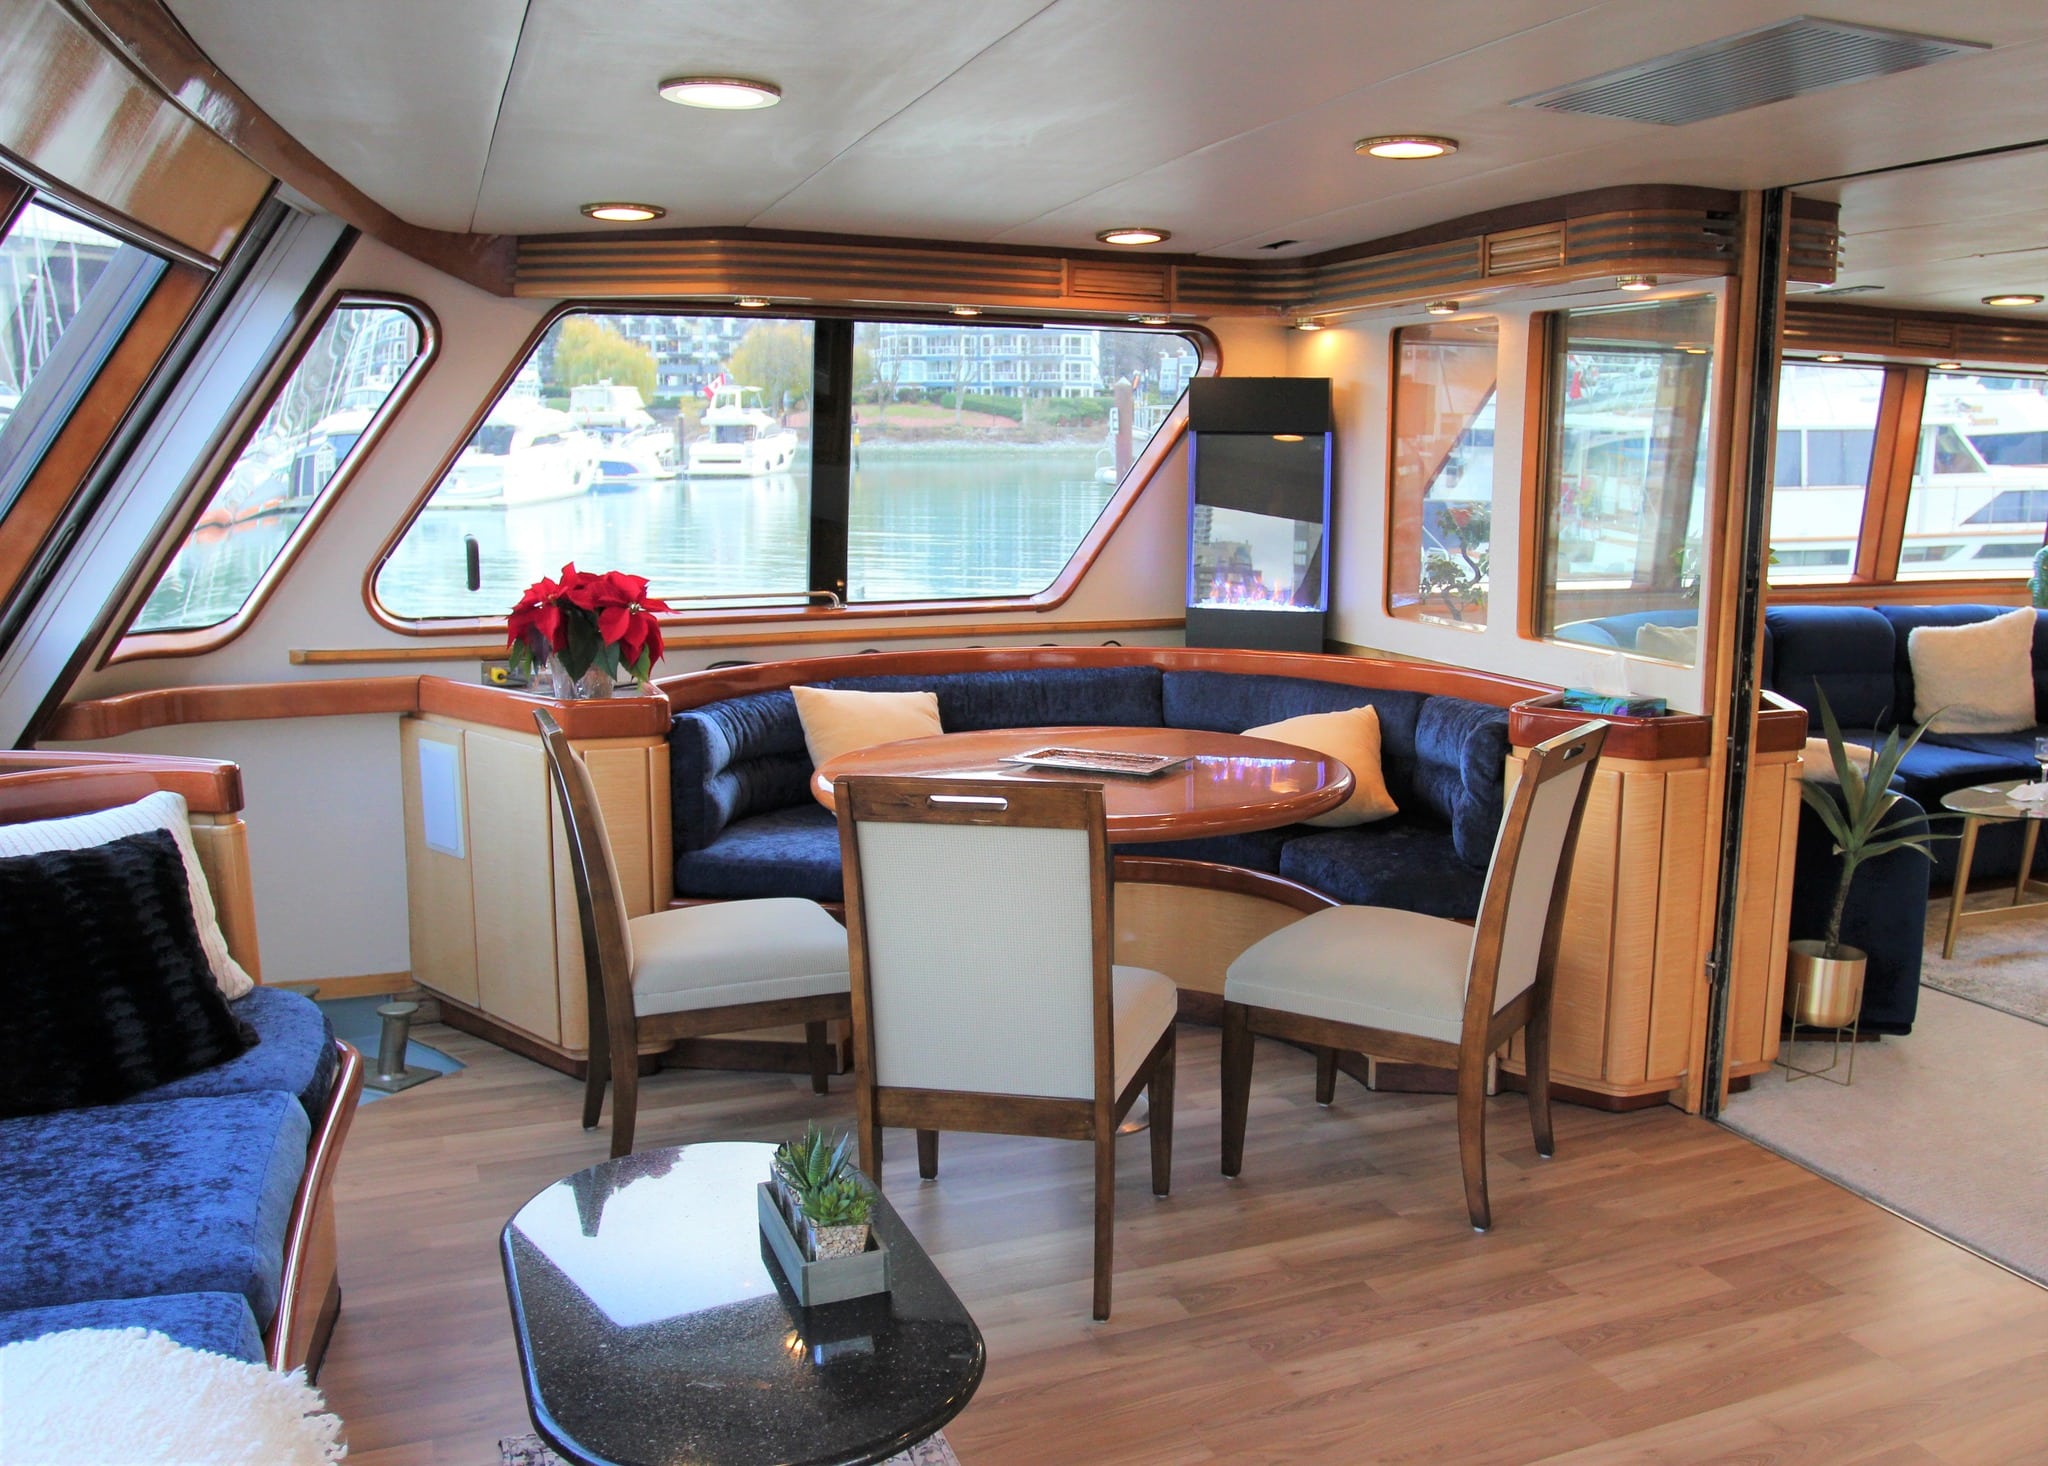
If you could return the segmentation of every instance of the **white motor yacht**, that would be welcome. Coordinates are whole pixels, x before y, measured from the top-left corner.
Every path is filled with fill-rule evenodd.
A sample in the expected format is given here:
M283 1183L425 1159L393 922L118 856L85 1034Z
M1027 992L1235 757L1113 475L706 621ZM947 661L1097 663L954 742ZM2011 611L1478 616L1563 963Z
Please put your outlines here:
M797 435L770 415L763 406L761 388L745 386L719 386L703 417L704 433L689 444L687 470L691 476L754 477L789 469L798 448Z

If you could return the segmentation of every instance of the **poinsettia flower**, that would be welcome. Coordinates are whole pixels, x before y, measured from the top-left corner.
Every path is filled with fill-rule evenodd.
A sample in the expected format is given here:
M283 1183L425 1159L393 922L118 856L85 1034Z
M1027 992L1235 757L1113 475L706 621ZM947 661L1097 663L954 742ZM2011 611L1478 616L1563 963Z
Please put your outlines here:
M606 573L602 578L605 595L603 603L625 607L640 602L648 587L647 578L615 571Z

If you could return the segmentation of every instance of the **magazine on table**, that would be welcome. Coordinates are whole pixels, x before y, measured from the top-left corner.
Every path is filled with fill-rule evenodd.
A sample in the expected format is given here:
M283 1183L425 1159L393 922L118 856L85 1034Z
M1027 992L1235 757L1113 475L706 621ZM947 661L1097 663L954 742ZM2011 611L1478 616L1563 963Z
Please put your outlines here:
M1034 767L1076 772L1145 777L1153 776L1188 762L1188 755L1133 752L1062 746L1048 746L1005 757L1002 761Z

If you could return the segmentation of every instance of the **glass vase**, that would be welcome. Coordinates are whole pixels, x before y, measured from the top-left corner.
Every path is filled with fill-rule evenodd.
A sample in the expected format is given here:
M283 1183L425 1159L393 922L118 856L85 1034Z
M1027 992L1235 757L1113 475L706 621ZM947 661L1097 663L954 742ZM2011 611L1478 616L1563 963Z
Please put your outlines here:
M548 663L554 697L563 701L578 700L607 699L613 695L614 685L613 677L593 662L581 677L572 677L559 655L551 655Z

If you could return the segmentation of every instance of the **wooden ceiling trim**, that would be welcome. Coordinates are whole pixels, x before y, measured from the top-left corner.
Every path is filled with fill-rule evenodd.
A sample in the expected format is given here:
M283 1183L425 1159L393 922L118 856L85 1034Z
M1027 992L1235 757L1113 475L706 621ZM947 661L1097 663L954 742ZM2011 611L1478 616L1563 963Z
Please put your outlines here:
M213 64L159 0L64 0L98 34L92 49L110 46L162 93L161 107L188 115L202 131L208 129L243 156L244 166L284 182L347 223L444 272L496 294L510 294L515 242L505 237L432 230L410 224L370 198L307 149ZM112 160L132 156L124 147L100 150ZM56 9L55 0L33 0L41 8ZM190 173L175 173L181 188L189 184Z
M1867 359L1927 362L1951 357L1969 363L2048 367L2048 320L1985 317L1956 313L1920 312L1795 299L1787 304L1783 318L1782 344L1788 349L1800 352L1839 352Z
M0 89L0 146L37 179L134 224L198 262L218 263L271 187L269 176L150 86L55 0L25 0L0 8L0 55L8 56L7 85Z

